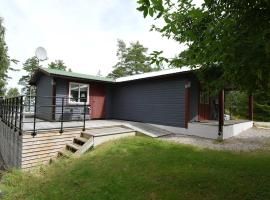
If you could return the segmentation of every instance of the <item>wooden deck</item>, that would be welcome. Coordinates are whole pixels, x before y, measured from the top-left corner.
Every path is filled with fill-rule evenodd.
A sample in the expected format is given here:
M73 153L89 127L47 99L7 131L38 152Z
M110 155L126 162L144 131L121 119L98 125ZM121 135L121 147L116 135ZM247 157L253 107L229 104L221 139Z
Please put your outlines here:
M23 134L22 139L22 153L21 168L25 169L40 165L41 164L47 163L51 160L50 159L55 157L59 151L65 147L67 143L68 143L72 142L74 138L79 136L81 132L81 130L70 130L65 132L61 134L60 135L59 131L48 131L37 134L34 138L31 134Z
M49 161L57 156L59 152L62 154L71 154L73 153L78 156L82 154L88 150L92 146L88 145L84 146L90 138L92 143L93 147L103 143L110 140L117 139L122 137L131 136L135 136L136 132L132 129L122 126L109 126L104 127L89 128L85 132L80 129L69 129L68 131L64 131L62 134L57 131L47 131L39 132L34 138L30 133L22 135L22 153L21 168L25 169L32 168L39 165L48 163ZM69 153L66 152L69 151Z
M161 128L159 128L150 124L138 122L119 120L90 120L86 121L86 129L90 129L99 127L120 126L125 126L135 130L135 131L140 132L151 137L159 137L167 135L172 134L171 132ZM59 122L51 122L38 119L36 125L36 129L40 130L39 133L45 132L42 130L44 129L48 129L58 131L60 130L61 123ZM71 122L64 122L63 126L65 131L70 129L69 127L79 126L78 130L83 127L83 122L79 121L73 121ZM33 123L28 123L24 124L23 129L26 133L30 133L33 128ZM25 121L29 122L33 122L33 118L25 118Z

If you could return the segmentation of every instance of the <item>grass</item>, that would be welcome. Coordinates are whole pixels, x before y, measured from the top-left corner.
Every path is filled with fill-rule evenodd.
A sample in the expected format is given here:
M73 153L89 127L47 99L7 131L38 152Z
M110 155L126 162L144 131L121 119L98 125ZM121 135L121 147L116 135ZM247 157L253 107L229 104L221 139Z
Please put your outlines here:
M32 173L15 170L4 174L0 187L5 193L4 199L35 200L64 199L82 200L89 199L115 199L119 200L144 199L224 199L248 199L252 200L259 199L270 199L270 157L269 152L243 153L234 153L195 148L194 147L167 142L144 137L133 137L107 143L88 153L78 159L73 159L63 160L42 169L37 173Z

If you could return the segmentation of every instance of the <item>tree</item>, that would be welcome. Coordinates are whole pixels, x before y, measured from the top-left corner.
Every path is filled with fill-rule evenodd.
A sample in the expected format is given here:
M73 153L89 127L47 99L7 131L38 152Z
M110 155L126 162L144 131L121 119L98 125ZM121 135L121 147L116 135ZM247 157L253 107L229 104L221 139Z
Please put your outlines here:
M22 91L23 94L26 95L34 95L35 93L34 89L29 87L29 82L32 75L37 68L40 67L38 59L36 57L32 57L28 59L23 64L23 71L24 69L27 73L26 75L22 76L19 80L19 84L23 86Z
M226 110L231 117L238 118L247 118L248 112L247 114L248 108L248 97L247 93L239 91L230 91L225 95L226 99L225 102L225 106ZM259 121L270 121L270 92L266 92L258 91L254 93L254 120Z
M66 71L67 68L64 63L63 60L55 60L55 61L48 64L48 68L52 69L56 69ZM69 71L71 70L70 68Z
M225 96L226 97L225 102L225 106L226 110L233 120L235 118L247 119L248 115L248 96L245 92L237 91L229 91L231 92L227 92Z
M14 87L15 88L10 88L7 93L6 96L7 98L20 96L20 92L19 92L18 88Z
M137 41L137 42L132 43L131 42L129 47L128 48L123 40L118 40L118 47L117 54L118 60L117 65L113 66L114 70L107 76L115 78L131 75L143 73L148 72L155 70L155 69L151 67L150 59L149 58L147 54L147 48L146 48Z
M5 29L3 25L3 20L4 19L0 18L0 95L3 95L5 92L5 87L7 79L8 78L7 73L9 69L10 64L10 60L8 54L8 48L5 42Z
M168 59L169 63L177 67L188 65L194 69L198 69L198 76L201 80L203 84L217 91L228 85L249 93L257 91L269 91L270 87L270 28L269 24L270 18L270 10L269 1L263 0L206 0L201 7L194 5L191 0L186 0L174 1L168 0L164 1L160 0L138 0L139 5L138 10L144 13L144 17L150 16L156 19L162 18L166 24L161 27L153 26L153 30L160 32L164 37L171 38L180 43L186 44L188 48L173 59ZM161 57L161 51L155 54ZM156 59L157 63L160 60Z
M266 92L262 91L258 91L254 93L254 119L258 121L270 121L270 91Z

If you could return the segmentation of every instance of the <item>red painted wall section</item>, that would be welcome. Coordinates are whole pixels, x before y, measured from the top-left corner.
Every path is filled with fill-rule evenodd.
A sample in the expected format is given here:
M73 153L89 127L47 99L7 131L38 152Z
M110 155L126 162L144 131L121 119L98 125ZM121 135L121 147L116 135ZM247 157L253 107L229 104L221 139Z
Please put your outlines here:
M106 113L105 109L106 93L106 88L104 85L95 83L90 83L90 98L91 114L91 119L100 119L105 118L105 113Z
M209 93L204 91L200 90L199 95L199 107L198 111L199 111L198 115L199 121L208 120L210 120L211 113L211 109Z

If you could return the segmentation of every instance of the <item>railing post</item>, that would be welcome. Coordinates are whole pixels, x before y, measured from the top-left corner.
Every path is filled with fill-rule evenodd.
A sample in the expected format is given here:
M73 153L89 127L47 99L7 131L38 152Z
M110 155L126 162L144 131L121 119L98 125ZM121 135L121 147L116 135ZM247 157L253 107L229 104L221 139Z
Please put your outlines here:
M0 97L0 102L1 106L0 104L1 111L0 116L1 114L1 119L3 119L3 109L4 101L3 97Z
M6 106L5 102L6 104L6 99L4 99L3 104L3 113L2 120L5 124L5 113Z
M11 98L11 129L13 129L13 126L14 122L13 124L14 120L14 98Z
M9 126L9 122L8 118L9 112L9 108L8 99L6 99L6 125Z
M61 111L61 127L59 133L63 133L63 124L64 114L63 116L64 112L64 97L62 98Z
M7 126L8 124L8 99L6 99L6 102L5 109L6 107L5 111L6 109L5 114L6 112L5 117L5 122Z
M19 126L19 135L22 135L22 130L23 116L23 96L21 96L20 99L20 111Z
M85 125L86 121L85 123L86 119L86 102L84 102L84 109L83 122L83 127L82 131L85 131Z
M4 107L4 120L5 124L7 124L7 120L6 122L7 116L6 117L7 111L7 101L5 98Z
M36 103L37 98L35 95L34 102L35 100L34 105L34 117L33 121L34 119L33 126L33 130L32 135L33 137L36 136L36 105L37 101Z
M10 121L11 117L10 116L11 112L10 99L8 99L8 126L10 127L11 126Z
M29 111L27 112L31 113L31 103L32 105L31 100L31 86L29 90L30 95L28 97L28 107Z
M15 125L14 129L15 133L17 131L17 127L18 113L18 105L19 99L17 96L15 99L15 120L14 127Z
M224 90L221 90L219 94L219 124L218 135L219 137L223 137L223 133L224 119Z

